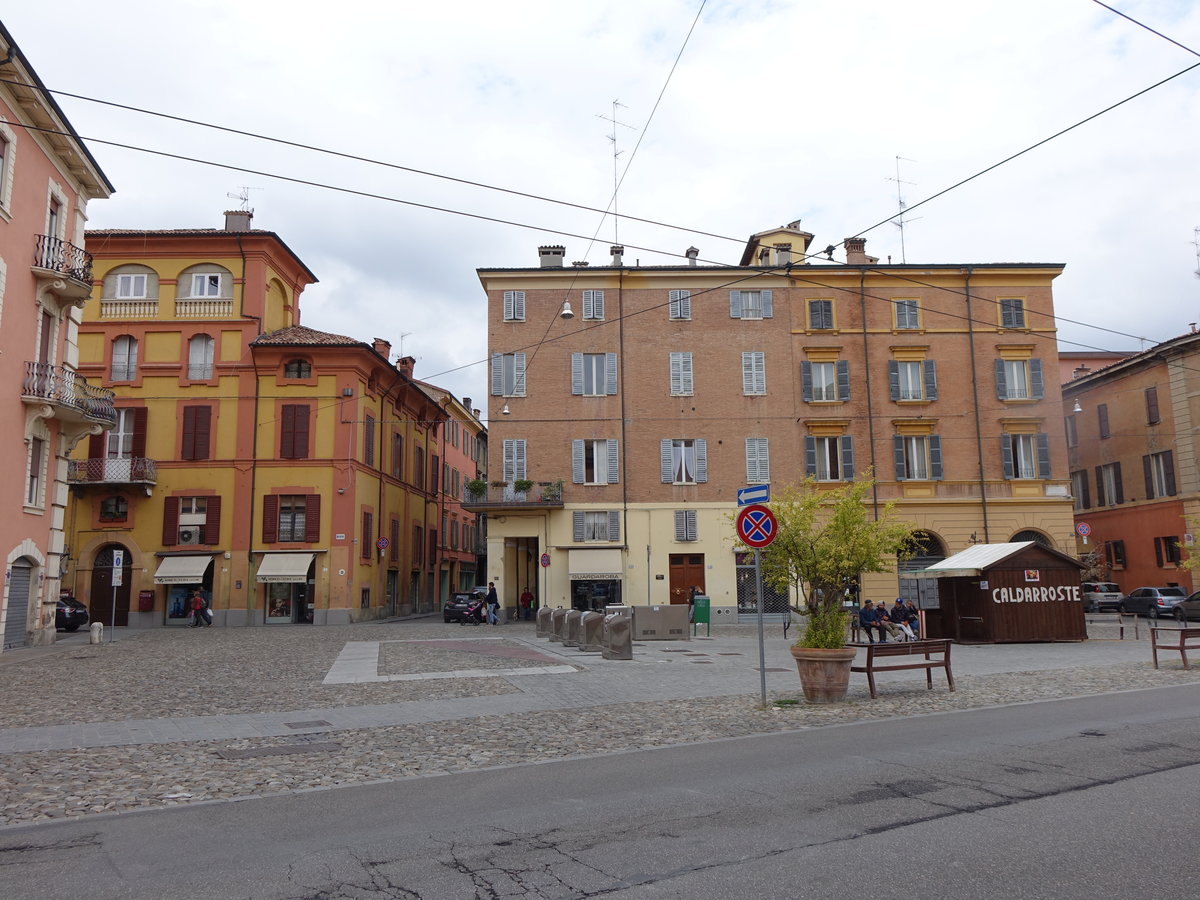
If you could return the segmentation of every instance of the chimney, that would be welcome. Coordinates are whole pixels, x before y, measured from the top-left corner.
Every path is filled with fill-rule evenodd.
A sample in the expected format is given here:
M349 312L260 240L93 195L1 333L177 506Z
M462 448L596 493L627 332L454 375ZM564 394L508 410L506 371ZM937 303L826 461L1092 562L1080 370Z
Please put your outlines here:
M610 247L610 251L612 258L611 265L615 267L619 267L623 266L623 259L624 247L621 245L614 245Z
M378 338L374 338L372 344L373 349L381 356L388 360L390 354L391 346L390 342L384 339Z
M1092 371L1089 367L1081 363L1079 366L1075 367L1072 373L1072 378L1075 379L1082 377Z
M225 222L224 230L228 232L247 232L251 231L251 221L253 217L253 210L228 210L224 212Z
M468 410L472 409L472 398L468 397L462 397L462 406Z
M687 258L690 266L696 266L699 252L700 252L698 248L693 246L688 248L685 252Z
M552 245L550 246L539 246L538 250L541 267L546 268L563 267L565 256L565 247L560 245Z
M845 238L843 245L845 252L847 265L865 265L869 264L869 259L865 253L865 247L866 239L859 237Z
M395 364L398 371L409 379L413 379L413 371L415 364L415 358L411 356L406 356L397 359Z
M1189 324L1190 333L1194 334L1197 333L1197 323L1194 322Z

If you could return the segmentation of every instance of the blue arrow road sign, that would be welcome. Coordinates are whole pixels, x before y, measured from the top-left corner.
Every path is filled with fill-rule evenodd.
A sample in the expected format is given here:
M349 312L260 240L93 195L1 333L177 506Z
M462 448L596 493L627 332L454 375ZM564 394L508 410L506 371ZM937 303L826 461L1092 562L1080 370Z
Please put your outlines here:
M770 498L769 484L763 484L739 489L737 492L737 502L738 506L745 506L760 503L768 502Z

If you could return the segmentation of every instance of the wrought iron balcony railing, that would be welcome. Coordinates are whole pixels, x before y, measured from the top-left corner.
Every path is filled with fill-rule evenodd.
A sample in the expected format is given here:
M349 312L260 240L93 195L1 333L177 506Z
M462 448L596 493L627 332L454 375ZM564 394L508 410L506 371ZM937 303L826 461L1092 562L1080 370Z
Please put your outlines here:
M92 276L93 257L90 253L60 238L37 234L34 267L58 274L86 287L90 291Z
M157 484L156 460L136 456L116 459L104 459L70 460L68 470L68 482L75 484Z
M563 504L563 481L537 482L517 480L505 483L493 483L480 491L466 490L462 506L467 510L500 507L547 507L560 508Z
M25 375L22 386L22 395L24 399L50 403L61 411L66 411L80 417L112 426L116 424L116 412L114 406L114 392L109 389L94 386L73 370L51 364L28 361L25 365Z

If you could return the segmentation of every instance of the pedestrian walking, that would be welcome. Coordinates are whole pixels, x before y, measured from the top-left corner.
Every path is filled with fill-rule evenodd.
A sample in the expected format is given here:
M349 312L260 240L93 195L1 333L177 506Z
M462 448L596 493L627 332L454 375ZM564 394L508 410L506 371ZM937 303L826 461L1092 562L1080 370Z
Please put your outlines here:
M204 598L200 589L194 590L189 604L193 615L193 622L187 627L196 627L207 626L210 624L206 619L205 613L206 607L206 603Z
M532 592L527 586L519 597L519 602L522 618L527 621L532 618L532 610L534 599Z
M492 625L499 625L498 613L499 602L498 595L493 582L489 582L486 599L488 622Z

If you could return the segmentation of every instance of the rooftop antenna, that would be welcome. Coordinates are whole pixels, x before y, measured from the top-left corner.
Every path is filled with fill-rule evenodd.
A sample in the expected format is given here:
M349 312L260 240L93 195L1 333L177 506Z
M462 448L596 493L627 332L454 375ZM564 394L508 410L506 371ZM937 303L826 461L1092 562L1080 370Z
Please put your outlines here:
M618 158L621 153L618 149L617 134L617 125L635 130L635 126L620 122L617 118L617 107L628 108L617 100L612 100L612 113L608 117L597 113L597 117L609 122L612 126L612 133L607 136L613 146L613 165L614 187L611 205L614 223L614 243L619 245L619 219L617 215L617 194L619 183Z
M252 212L249 205L249 192L252 190L260 190L264 189L260 187L242 186L238 193L227 193L227 198L238 200L240 204L240 210L245 211Z
M400 334L399 339L399 353L401 359L404 355L403 348L404 338L412 335L412 332L405 332Z
M903 198L901 184L914 185L915 183L902 180L900 174L900 161L916 162L913 160L904 158L897 155L895 159L896 177L884 179L896 182L896 187L898 210L898 216L891 222L898 227L900 236L902 264L906 262L906 255L904 235L904 227L906 223L916 219L906 219L904 216L907 206Z
M1197 267L1194 273L1197 277L1200 277L1200 227L1194 228L1193 244L1195 249L1197 261Z

